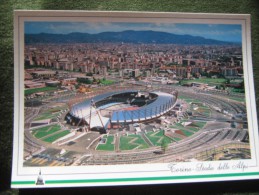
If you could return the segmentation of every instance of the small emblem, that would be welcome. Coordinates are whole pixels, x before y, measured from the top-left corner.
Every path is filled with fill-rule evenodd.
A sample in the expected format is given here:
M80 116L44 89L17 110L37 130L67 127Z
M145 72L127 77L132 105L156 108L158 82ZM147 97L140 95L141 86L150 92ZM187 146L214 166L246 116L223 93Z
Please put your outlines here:
M42 175L41 176L41 171L40 169L39 173L36 183L36 185L44 185L44 181Z

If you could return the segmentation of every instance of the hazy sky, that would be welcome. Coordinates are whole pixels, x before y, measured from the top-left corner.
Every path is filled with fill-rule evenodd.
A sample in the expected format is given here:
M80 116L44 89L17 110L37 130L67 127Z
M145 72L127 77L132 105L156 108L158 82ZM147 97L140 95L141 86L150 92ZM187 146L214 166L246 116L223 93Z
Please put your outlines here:
M103 32L117 32L127 30L149 30L167 32L182 35L186 34L196 36L200 36L206 38L219 40L226 41L237 42L241 43L241 33L242 35L241 25L229 24L196 24L174 23L120 23L116 22L110 23L101 23L71 22L25 22L25 33L32 34L43 33L66 34L73 32L80 32L93 34Z

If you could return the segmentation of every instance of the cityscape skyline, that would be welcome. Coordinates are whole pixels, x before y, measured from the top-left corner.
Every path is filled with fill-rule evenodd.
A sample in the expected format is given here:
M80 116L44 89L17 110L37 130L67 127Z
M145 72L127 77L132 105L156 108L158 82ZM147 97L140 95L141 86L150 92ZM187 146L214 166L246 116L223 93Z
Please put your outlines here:
M129 30L142 31L154 31L165 32L173 34L182 35L190 35L194 36L203 37L207 39L211 39L238 43L242 43L242 26L234 24L204 24L164 23L133 23L111 22L97 22L93 23L87 22L57 22L25 22L25 34L38 34L42 33L57 34L68 34L76 32L81 33L97 34L104 32L120 32Z

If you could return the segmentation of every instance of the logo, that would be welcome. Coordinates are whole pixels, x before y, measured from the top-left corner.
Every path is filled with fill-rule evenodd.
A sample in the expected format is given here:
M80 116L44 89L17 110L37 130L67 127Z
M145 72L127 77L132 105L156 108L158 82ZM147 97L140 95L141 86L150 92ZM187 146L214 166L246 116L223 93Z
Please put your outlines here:
M44 181L42 175L41 176L41 171L40 169L39 173L36 183L36 185L44 185Z

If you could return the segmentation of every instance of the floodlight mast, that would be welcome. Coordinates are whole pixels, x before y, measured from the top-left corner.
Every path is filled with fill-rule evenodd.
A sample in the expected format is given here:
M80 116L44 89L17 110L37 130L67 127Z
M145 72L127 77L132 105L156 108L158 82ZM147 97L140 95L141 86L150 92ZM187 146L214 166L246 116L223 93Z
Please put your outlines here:
M91 116L93 103L93 98L91 101L90 111L89 120L89 124L88 131L90 131L91 127Z
M96 110L96 112L100 120L101 124L104 130L105 128L103 124L103 122L100 115L98 109L97 111L93 98L91 101L90 111L89 122L89 126L88 128L89 132L91 128L91 124L92 112L92 108L95 108Z
M78 127L82 121L83 120L83 116L82 111L81 109L81 114L82 116L78 123L77 124L76 128L77 127ZM78 113L78 110L76 109L77 114L79 117Z

